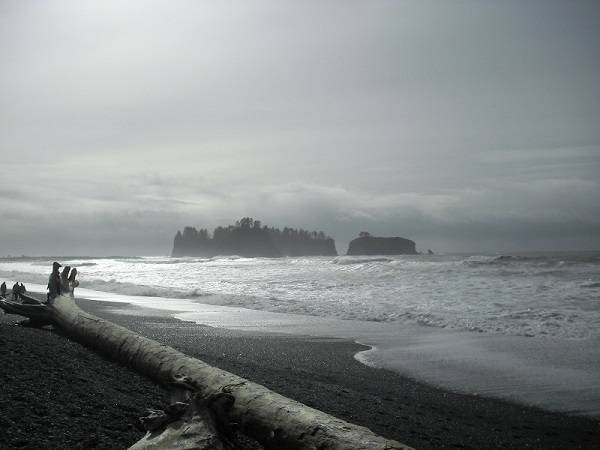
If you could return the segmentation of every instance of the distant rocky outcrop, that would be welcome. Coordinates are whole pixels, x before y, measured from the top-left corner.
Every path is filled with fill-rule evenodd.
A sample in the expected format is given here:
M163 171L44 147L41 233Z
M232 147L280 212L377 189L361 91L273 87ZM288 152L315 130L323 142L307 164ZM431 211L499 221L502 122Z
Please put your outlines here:
M417 254L415 241L399 237L374 237L366 232L361 232L358 238L351 241L348 248L347 255L384 255Z
M286 227L282 230L272 227L262 226L261 222L248 217L237 221L235 225L224 227L220 226L214 229L212 236L207 229L198 229L191 227L185 227L182 232L178 230L174 240L172 256L197 256L210 257L220 255L238 255L246 257L314 256L337 256L334 240L321 232L290 228Z

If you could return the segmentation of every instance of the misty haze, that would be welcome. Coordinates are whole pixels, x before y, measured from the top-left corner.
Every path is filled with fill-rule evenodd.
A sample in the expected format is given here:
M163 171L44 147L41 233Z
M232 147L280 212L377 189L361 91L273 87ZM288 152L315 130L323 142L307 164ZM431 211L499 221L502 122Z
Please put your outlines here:
M0 448L153 448L158 441L196 448L404 448L596 448L600 437L600 6L595 0L468 1L418 0L235 1L149 0L141 2L54 0L35 2L0 0L0 349L2 378Z

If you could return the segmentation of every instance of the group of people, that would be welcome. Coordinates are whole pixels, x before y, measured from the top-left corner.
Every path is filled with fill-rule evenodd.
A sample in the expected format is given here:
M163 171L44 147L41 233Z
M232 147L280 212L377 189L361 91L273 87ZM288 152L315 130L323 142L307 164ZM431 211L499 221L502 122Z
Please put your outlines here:
M52 272L49 277L47 288L48 289L47 298L47 303L52 303L55 298L60 295L69 294L72 298L74 295L74 289L79 285L79 281L76 278L78 273L76 268L72 268L65 265L61 273L59 270L62 266L59 262L54 262ZM23 294L27 291L23 283L16 282L13 286L12 291L12 300L16 301L20 299L25 300ZM6 282L2 282L0 286L0 293L2 298L6 298L7 288Z
M50 304L58 295L70 293L73 298L74 294L74 289L80 284L76 279L77 273L77 269L66 265L60 273L59 268L63 266L59 262L54 262L52 272L49 277L47 300Z
M23 283L16 282L13 286L12 289L12 299L15 301L19 300L19 298L23 298L22 295L26 292L26 288ZM2 282L0 286L0 295L4 298L6 298L7 288L6 282Z

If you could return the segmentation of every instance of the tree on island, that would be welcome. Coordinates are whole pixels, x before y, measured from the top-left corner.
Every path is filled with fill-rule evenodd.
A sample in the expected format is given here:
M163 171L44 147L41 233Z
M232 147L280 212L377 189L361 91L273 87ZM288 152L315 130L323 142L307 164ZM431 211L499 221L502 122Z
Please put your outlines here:
M235 225L219 226L214 229L212 235L205 229L198 230L193 227L185 227L182 234L179 230L175 236L172 256L204 256L209 257L219 255L236 255L252 257L261 256L269 257L288 256L336 256L335 242L322 231L310 231L286 227L282 230L273 227L263 226L261 221L247 216L235 222Z

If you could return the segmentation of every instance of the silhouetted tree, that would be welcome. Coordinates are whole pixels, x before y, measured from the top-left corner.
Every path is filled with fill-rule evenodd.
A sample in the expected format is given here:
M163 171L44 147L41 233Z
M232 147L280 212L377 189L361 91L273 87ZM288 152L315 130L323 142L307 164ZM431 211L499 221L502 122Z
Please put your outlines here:
M195 255L212 256L219 254L237 254L251 256L274 256L287 255L291 256L314 255L337 255L334 241L322 232L284 227L283 231L274 227L262 226L262 222L249 217L243 217L227 227L218 226L213 230L212 237L207 229L201 228L185 227L182 233L178 231L174 239L173 256Z

